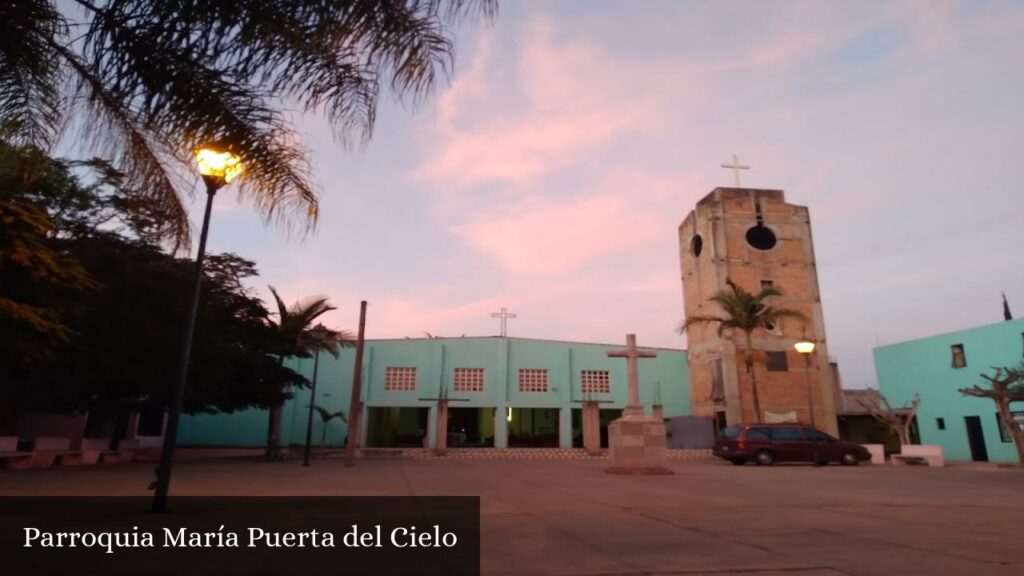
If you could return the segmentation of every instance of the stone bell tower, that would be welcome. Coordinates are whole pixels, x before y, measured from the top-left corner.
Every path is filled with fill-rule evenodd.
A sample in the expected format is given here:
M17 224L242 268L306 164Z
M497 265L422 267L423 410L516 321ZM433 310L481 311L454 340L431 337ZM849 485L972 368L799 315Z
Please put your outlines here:
M833 369L829 360L808 208L786 203L783 191L739 188L716 188L698 202L678 228L685 316L719 316L720 308L707 300L718 290L727 289L727 279L755 294L765 287L774 286L784 295L770 300L774 306L801 311L809 320L784 319L770 330L757 329L751 337L762 422L810 422L806 379L809 374L817 428L837 434ZM695 325L688 332L688 362L694 415L714 417L718 425L756 422L751 381L743 359L745 340L742 332L727 330L720 335L717 324ZM807 371L806 360L792 346L804 338L817 344Z

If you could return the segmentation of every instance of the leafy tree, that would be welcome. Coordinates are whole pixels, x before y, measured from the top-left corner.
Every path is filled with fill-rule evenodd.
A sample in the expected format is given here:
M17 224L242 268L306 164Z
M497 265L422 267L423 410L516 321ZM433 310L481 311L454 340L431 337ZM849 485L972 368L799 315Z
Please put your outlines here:
M277 318L276 327L287 347L285 351L279 355L279 364L283 365L286 356L308 357L317 350L325 351L337 358L340 352L339 347L355 346L355 339L351 332L328 330L325 337L318 339L313 335L313 323L324 314L336 309L326 297L316 296L298 300L292 306L286 305L274 287L269 286L277 307ZM280 460L280 436L283 402L271 405L268 416L268 435L265 456L267 461Z
M799 311L771 306L766 302L770 298L782 296L782 292L774 287L764 288L756 294L750 293L727 278L727 289L720 290L708 299L710 303L718 304L723 316L711 316L699 315L687 317L679 328L679 332L683 333L696 325L717 324L719 336L723 336L726 329L738 330L744 334L745 342L743 353L746 370L751 379L753 401L757 422L760 423L762 418L756 375L754 368L754 353L752 341L752 333L758 329L773 329L783 318L791 318L806 322L808 318Z
M416 103L430 92L439 74L448 73L454 55L450 28L468 15L496 13L494 0L277 0L160 0L22 0L0 3L0 123L13 141L49 149L68 125L82 126L81 144L110 160L122 175L124 186L149 199L169 219L163 232L179 243L188 237L189 227L181 193L189 189L176 175L198 147L217 142L245 158L246 174L240 192L268 219L282 218L311 225L316 221L318 192L310 179L307 155L285 113L286 105L326 115L338 137L347 142L365 142L373 130L382 83L398 97Z
M990 376L985 374L980 375L989 385L985 388L976 385L972 387L959 390L963 395L991 399L995 402L1002 424L1007 430L1012 439L1017 452L1019 465L1024 466L1024 433L1018 421L1014 418L1010 408L1011 402L1024 402L1024 363L1019 368L994 368L995 374Z
M33 147L16 147L0 142L0 295L0 366L1 426L22 411L89 412L93 434L126 411L165 406L173 376L188 291L194 272L193 261L172 257L147 240L151 211L147 201L117 187L118 176L108 171L103 163L75 163L50 159ZM280 364L278 358L292 349L271 321L264 303L244 287L244 280L257 275L254 263L232 254L210 254L200 303L191 381L184 408L190 412L276 406L289 396L291 387L305 385L306 379ZM84 170L92 179L84 182L75 171Z
M32 192L47 185L52 175L47 173L45 159L36 149L16 148L0 142L0 366L4 367L0 380L16 375L22 375L34 365L52 359L54 348L67 341L73 334L66 324L67 297L76 292L94 288L95 283L78 263L64 253L49 240L56 228L45 207L32 199Z
M343 422L348 422L346 415L344 411L331 412L323 407L314 404L313 408L319 416L322 422L322 435L321 446L326 446L326 440L327 426L330 421L336 418L340 419Z

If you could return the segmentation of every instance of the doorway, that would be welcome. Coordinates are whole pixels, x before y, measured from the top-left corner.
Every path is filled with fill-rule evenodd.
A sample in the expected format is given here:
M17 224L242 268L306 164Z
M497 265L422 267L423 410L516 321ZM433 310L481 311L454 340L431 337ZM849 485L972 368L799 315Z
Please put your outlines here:
M449 408L448 415L448 434L447 445L451 447L494 447L494 426L495 408L489 408L463 407L461 408Z
M972 461L988 461L987 447L985 441L980 416L965 416L965 420Z
M367 411L368 417L366 446L378 448L389 447L422 447L427 428L428 408L412 407L369 407Z
M506 417L508 422L508 447L559 447L559 408L511 408Z

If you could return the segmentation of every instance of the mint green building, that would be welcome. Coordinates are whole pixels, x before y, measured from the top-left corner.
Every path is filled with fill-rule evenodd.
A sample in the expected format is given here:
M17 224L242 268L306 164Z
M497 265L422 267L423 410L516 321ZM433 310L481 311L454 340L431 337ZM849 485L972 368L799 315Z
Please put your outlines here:
M917 416L920 443L942 445L945 459L1005 462L1017 462L1017 457L1011 439L1002 428L994 402L988 399L967 397L959 393L959 389L986 384L979 374L993 375L993 367L1018 367L1024 359L1024 318L879 347L873 351L880 390L895 408L911 401L916 392L921 398ZM1010 405L1018 421L1024 422L1024 402Z
M363 445L370 447L434 446L438 400L443 395L449 399L448 438L449 446L492 446L497 448L524 446L571 447L581 445L581 406L584 400L600 401L602 429L619 415L627 400L626 361L606 356L608 350L622 349L623 345L578 343L503 337L377 340L367 341L364 353L362 399L365 409L361 420ZM685 350L644 348L657 353L657 358L639 360L640 399L648 411L660 403L665 418L691 414L690 389ZM266 445L267 410L249 410L228 414L207 414L183 416L178 437L180 445L252 447ZM355 350L344 349L339 358L320 353L315 404L332 412L349 413ZM299 390L284 408L282 445L302 445L305 439L310 389ZM314 414L313 445L342 446L348 432L347 423L335 418L324 426L319 416ZM313 359L297 359L292 366L311 379Z

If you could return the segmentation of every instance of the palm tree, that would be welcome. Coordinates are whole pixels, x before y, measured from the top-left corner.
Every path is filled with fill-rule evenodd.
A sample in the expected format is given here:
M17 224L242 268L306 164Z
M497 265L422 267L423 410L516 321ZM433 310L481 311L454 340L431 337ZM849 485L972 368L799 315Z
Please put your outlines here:
M345 411L331 412L324 408L314 404L312 407L319 415L322 421L322 436L321 445L322 447L326 445L326 435L328 423L335 418L337 418L344 422L348 422Z
M356 340L350 331L328 330L326 338L316 339L311 333L313 322L325 313L336 309L326 297L316 296L300 300L289 306L285 304L274 287L269 288L276 302L278 311L277 326L281 333L290 353L296 356L308 356L318 350L327 352L337 358L341 347L353 346ZM268 419L268 436L265 454L268 461L280 459L280 435L282 412L282 404L278 403L270 408ZM282 353L278 361L283 364L286 354Z
M168 216L163 236L179 248L188 240L189 226L182 193L190 194L189 183L178 178L197 147L217 143L241 156L247 168L240 193L269 220L300 221L307 230L317 222L318 192L309 174L308 155L286 115L288 107L325 115L343 143L366 143L372 132L382 83L399 98L418 103L431 91L439 74L450 73L454 52L451 30L467 16L494 17L497 0L296 0L215 2L208 0L19 0L0 3L0 134L15 144L32 144L47 150L57 144L64 127L81 127L80 137L71 136L75 145L111 160L125 175L127 186L157 201Z
M728 289L719 290L708 300L720 306L724 316L688 316L678 329L682 334L692 326L713 323L718 324L718 332L721 337L726 329L740 330L745 335L744 358L746 369L751 378L752 395L757 421L759 424L762 418L756 376L754 369L754 354L752 342L752 333L758 329L772 330L784 318L792 318L807 322L807 317L799 311L771 306L766 303L766 299L783 296L781 291L774 287L766 287L756 294L750 293L727 278Z

